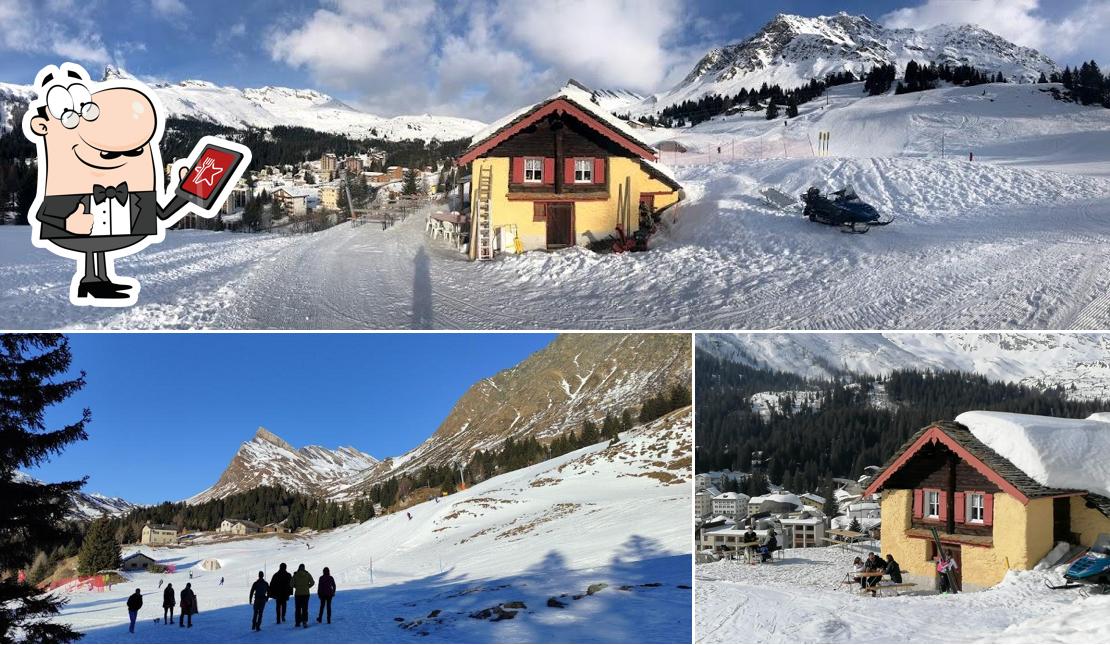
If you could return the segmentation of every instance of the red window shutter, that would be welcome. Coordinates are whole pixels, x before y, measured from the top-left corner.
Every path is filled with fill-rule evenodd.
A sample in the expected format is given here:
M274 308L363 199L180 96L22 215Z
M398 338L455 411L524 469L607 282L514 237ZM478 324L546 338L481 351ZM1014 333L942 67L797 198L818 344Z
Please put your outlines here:
M984 511L983 515L984 519L984 524L989 526L993 524L993 494L984 494L983 499L984 507Z
M923 499L924 491L920 489L915 489L913 492L913 518L918 519L923 518Z
M947 498L947 494L943 491L938 491L939 505L939 519L943 520L947 520L948 516Z
M965 493L961 492L955 492L955 521L958 523L964 523L966 518L965 509L966 509L965 502Z
M593 179L595 184L601 184L605 183L605 158L595 158L593 161Z
M511 183L518 184L523 183L524 179L524 158L520 157L514 157L511 161Z
M542 222L546 221L546 204L542 202L534 202L534 211L533 222Z
M564 162L564 167L563 184L570 184L575 182L575 158L566 158Z
M542 183L553 185L554 181L555 158L543 158L543 179Z

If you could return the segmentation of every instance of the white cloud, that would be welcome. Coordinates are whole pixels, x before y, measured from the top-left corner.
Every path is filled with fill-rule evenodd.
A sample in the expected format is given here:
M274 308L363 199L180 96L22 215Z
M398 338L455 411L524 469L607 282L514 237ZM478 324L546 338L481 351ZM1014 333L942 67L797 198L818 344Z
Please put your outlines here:
M589 84L601 87L616 87L642 91L656 90L676 62L673 53L678 30L683 24L684 4L670 0L558 0L537 3L502 0L496 11L497 19L518 46L530 51L540 61L556 70L563 70Z
M1056 59L1063 66L1081 52L1085 58L1110 59L1110 45L1104 35L1110 27L1110 3L1090 0L1077 6L1060 20L1050 20L1040 14L1041 4L1039 0L927 0L920 5L891 11L880 18L880 22L892 27L925 28L941 24L976 24L1017 44L1034 48Z
M111 59L99 34L93 29L89 20L73 17L68 10L68 4L59 0L37 6L27 0L0 0L0 51L11 51L23 53L52 54L64 60L101 65L108 63Z
M187 14L187 8L182 0L151 0L151 6L154 12L159 15L165 17L174 18L182 16Z
M267 46L273 60L308 71L321 88L360 92L359 106L385 115L423 111L492 120L509 110L551 94L570 76L593 86L655 91L680 68L683 75L692 63L690 49L675 46L676 30L683 27L683 4L674 0L613 0L599 3L582 0L530 3L507 0L468 0L437 4L430 0L406 3L404 11L382 0L322 0L320 7L305 19L282 18L271 28Z

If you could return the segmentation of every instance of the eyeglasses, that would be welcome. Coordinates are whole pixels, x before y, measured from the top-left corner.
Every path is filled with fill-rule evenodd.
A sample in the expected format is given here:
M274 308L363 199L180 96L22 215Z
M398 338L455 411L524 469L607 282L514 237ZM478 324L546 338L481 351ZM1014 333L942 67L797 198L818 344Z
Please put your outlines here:
M50 114L60 121L64 128L71 129L76 128L82 118L88 121L95 121L100 115L99 106L94 102L88 89L80 83L74 83L67 87L55 86L48 91L46 99L46 106Z

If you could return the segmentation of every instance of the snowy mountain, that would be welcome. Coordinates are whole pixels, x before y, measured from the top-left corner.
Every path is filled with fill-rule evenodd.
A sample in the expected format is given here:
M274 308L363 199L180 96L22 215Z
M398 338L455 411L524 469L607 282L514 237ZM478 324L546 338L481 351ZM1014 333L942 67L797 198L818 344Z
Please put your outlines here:
M469 137L484 127L485 123L463 118L422 115L407 115L388 118L366 113L325 94L313 90L266 86L261 88L240 88L219 86L203 80L185 80L178 83L156 83L152 87L171 117L192 118L238 129L250 127L268 129L277 126L297 126L357 138L379 138L389 140L422 139L452 140ZM29 86L0 84L0 133L12 126L9 116L13 107L25 103L37 93ZM132 77L125 71L109 65L104 72L104 79Z
M909 61L955 65L967 64L991 72L1001 72L1011 81L1035 81L1043 71L1047 74L1058 68L1056 63L1036 50L1016 45L980 27L972 25L942 25L919 31L911 29L889 29L863 16L854 16L842 12L834 16L805 17L780 13L751 38L709 51L682 81L669 91L651 97L632 110L636 114L654 112L671 105L710 94L733 95L743 88L758 88L764 83L790 88L805 84L812 78L822 79L829 72L850 71L858 75L876 65L893 63L900 73Z
M113 516L122 515L141 506L118 497L111 497L96 493L79 492L71 496L72 507L69 515L70 519L81 521L89 521L105 515ZM16 471L15 476L15 481L24 481L37 482L38 480L24 473Z
M103 592L63 589L70 599L61 618L86 634L82 642L119 642L126 638L127 623L118 608L134 587L154 589L160 577L179 587L190 581L204 605L204 628L190 630L190 641L249 642L242 614L247 582L261 569L272 574L278 562L303 563L314 576L328 565L339 589L336 621L295 631L264 625L264 640L284 642L430 642L463 643L520 642L690 642L690 551L691 409L686 408L621 434L617 444L600 443L476 484L471 488L355 525L292 536L261 535L235 540L201 538L184 545L142 548L151 558L177 564L176 574L127 573L131 582ZM180 634L143 620L137 629L143 643L181 640ZM217 571L204 571L199 563L212 558L223 566Z
M475 451L495 449L507 439L533 437L542 442L579 429L586 417L599 422L609 413L618 414L626 408L637 408L646 398L663 393L678 383L688 383L691 365L689 336L678 334L564 334L516 366L475 383L458 401L438 429L416 448L400 456L379 461L351 447L333 451L313 445L298 450L262 427L252 439L242 445L216 484L186 501L196 504L265 485L278 485L324 497L349 500L384 479L434 465L466 461Z
M412 471L427 465L465 461L476 451L493 449L509 438L535 437L542 442L580 428L585 418L601 421L607 413L619 414L625 408L638 406L647 397L662 393L678 383L688 383L691 365L689 337L678 334L570 334L560 336L548 346L516 366L474 384L460 399L433 435L416 448L396 458L384 460L359 487L370 485L381 478Z
M623 89L600 89L591 91L591 100L601 108L611 113L616 114L625 112L644 101L647 97L632 91Z
M732 334L702 335L698 337L698 348L715 356L748 365L794 373L811 378L827 378L848 372L882 375L896 369L909 368L974 372L996 381L1016 382L1035 387L1076 387L1070 395L1080 398L1110 397L1110 337L1102 334L1077 334L959 333L933 334L869 333L865 334Z
M217 482L211 487L185 501L194 504L220 498L262 486L271 485L325 498L334 490L379 463L374 457L350 447L343 447L333 450L313 445L297 449L261 426L251 440L243 443Z

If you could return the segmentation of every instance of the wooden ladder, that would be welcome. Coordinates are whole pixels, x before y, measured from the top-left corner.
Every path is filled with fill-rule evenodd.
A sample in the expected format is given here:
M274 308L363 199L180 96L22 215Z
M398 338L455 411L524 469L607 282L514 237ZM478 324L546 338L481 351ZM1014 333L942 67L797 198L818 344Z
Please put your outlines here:
M494 255L493 246L493 234L491 208L492 167L488 165L480 167L477 191L476 216L476 259L481 260L492 260Z

